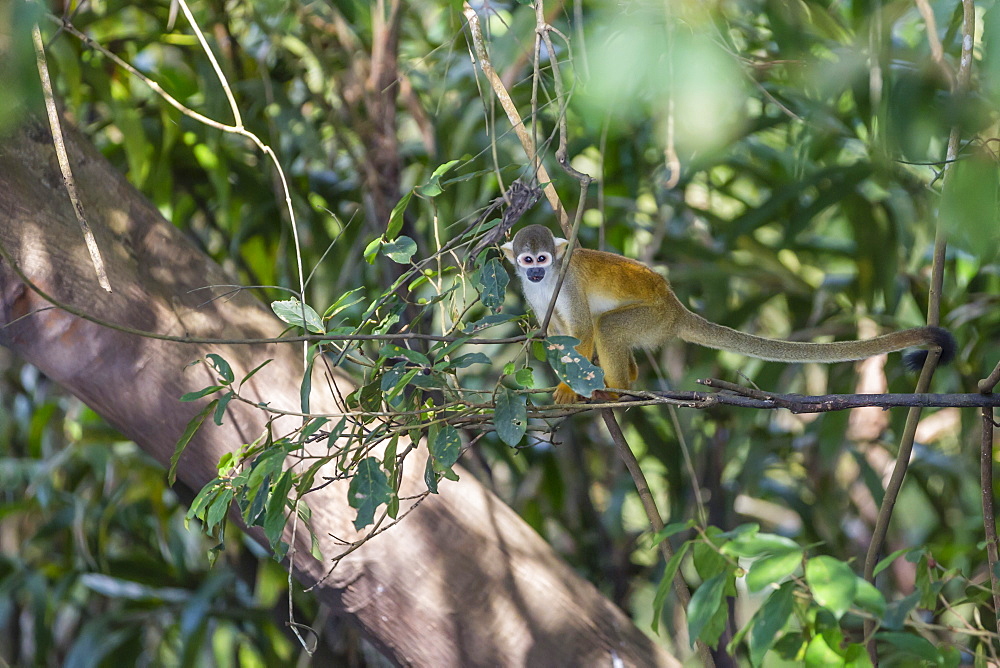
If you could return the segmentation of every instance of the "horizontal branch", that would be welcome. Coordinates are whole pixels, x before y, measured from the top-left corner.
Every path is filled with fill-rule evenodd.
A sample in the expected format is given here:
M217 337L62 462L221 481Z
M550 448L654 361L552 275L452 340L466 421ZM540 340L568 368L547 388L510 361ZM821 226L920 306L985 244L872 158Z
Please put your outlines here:
M795 413L817 413L837 411L863 407L877 407L885 409L897 407L954 407L963 408L1000 406L1000 394L962 393L935 394L931 393L839 394L811 396L804 395L771 393L743 388L737 394L728 383L726 388L721 392L672 391L664 392L626 391L631 398L621 403L628 406L667 403L702 409L717 405L725 405L770 410L782 408ZM710 386L718 386L720 381L708 380L701 383Z

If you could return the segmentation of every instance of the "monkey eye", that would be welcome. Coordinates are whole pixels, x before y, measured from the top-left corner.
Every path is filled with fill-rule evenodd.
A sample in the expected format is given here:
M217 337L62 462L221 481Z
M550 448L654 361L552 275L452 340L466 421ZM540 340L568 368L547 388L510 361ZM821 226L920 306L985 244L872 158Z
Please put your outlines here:
M541 264L545 263L549 260L548 259L547 255L543 254L542 254L537 257L537 262Z

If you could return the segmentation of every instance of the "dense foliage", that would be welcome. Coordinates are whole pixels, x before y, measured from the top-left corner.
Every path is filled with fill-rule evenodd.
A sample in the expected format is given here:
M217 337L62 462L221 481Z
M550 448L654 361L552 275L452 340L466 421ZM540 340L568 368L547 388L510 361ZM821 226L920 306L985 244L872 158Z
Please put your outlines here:
M358 379L357 420L315 418L296 432L239 448L190 508L215 536L211 541L184 528L184 510L158 470L76 402L12 359L2 379L0 622L9 663L93 665L109 654L185 665L288 661L300 648L281 623L288 614L281 567L231 536L213 570L204 555L225 537L224 510L236 501L248 523L262 525L278 551L289 491L301 496L314 481L281 472L282 457L319 434L349 439L335 455L351 483L360 529L401 511L393 487L400 437L425 437L433 455L425 478L432 493L458 462L486 482L602 590L683 656L695 635L745 661L866 662L862 619L879 619L880 649L888 660L955 664L962 652L995 659L998 649L979 494L977 413L950 408L926 413L875 587L858 578L905 417L904 411L809 416L723 407L702 411L644 407L618 414L669 527L654 539L634 488L595 416L537 412L554 380L542 344L510 339L533 331L494 251L469 252L500 214L480 215L515 179L530 182L533 167L480 71L462 9L453 3L271 2L195 4L193 11L239 106L243 125L274 150L288 184L294 228L278 174L253 142L182 113L108 56L113 53L159 84L184 106L228 126L233 120L227 95L188 22L162 6L96 1L67 9L68 31L32 4L4 10L13 16L6 76L30 107L39 103L29 39L31 21L40 21L56 86L69 116L163 213L245 285L252 286L295 331L341 338L310 348L311 359L339 366ZM576 209L579 184L552 159L562 139L573 167L593 176L578 239L663 267L682 300L713 321L773 337L846 339L926 322L936 230L950 241L940 302L943 322L960 341L958 361L935 376L936 392L972 391L999 357L997 105L1000 100L1000 11L994 1L977 3L971 86L958 81L964 24L962 3L670 2L546 2L549 39L535 57L536 8L519 2L477 6L491 60L535 138L564 206ZM697 378L718 377L776 392L912 391L915 381L895 359L866 366L775 365L685 345L639 357L643 389L693 389ZM666 585L677 568L695 590L685 626L677 624ZM240 386L222 359L209 359L221 381L205 395L229 402ZM343 341L404 330L453 340ZM556 225L545 198L519 221ZM307 596L295 595L298 621L319 626ZM665 538L679 546L676 559L664 564L654 545ZM945 155L953 131L959 148L947 176ZM19 111L0 104L0 123L13 124ZM206 410L201 428L209 429L218 403ZM80 30L108 52L77 39Z

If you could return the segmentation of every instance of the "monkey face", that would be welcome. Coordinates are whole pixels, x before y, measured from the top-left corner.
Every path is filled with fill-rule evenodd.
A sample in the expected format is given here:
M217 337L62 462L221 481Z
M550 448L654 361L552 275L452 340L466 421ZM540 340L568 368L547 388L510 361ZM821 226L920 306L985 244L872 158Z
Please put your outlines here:
M546 270L551 264L551 255L545 252L536 254L528 252L517 255L517 265L522 270L529 281L536 283L542 280L545 276Z

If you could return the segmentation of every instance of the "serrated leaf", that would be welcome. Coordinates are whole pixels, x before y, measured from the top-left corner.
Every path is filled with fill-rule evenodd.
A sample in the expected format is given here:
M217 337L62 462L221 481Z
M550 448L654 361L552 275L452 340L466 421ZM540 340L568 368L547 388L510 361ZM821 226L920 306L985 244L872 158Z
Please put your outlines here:
M412 191L405 194L396 204L391 211L385 235L386 240L391 241L395 239L401 230L404 222L404 214L408 204L412 196ZM366 248L366 258L368 251Z
M380 505L390 502L392 492L386 474L375 457L367 457L359 462L354 475L351 480L348 495L349 505L359 511L353 525L357 531L373 524L375 511Z
M516 371L514 375L515 382L516 382L523 388L533 388L534 386L533 369L526 367Z
M170 459L170 465L168 471L168 484L173 485L176 481L176 471L179 460L184 450L205 419L214 409L219 400L213 400L206 405L201 411L189 421L183 433L175 446L174 451Z
M297 298L286 300L273 301L271 305L272 311L284 322L295 327L303 328L311 332L319 334L325 333L325 327L318 313L310 306L301 302Z
M812 591L815 602L827 609L839 620L852 604L854 599L857 587L857 578L849 565L831 556L822 555L809 559L806 564L805 571L806 581Z
M565 382L578 394L590 398L595 390L605 389L604 371L583 357L574 347L580 342L573 337L563 336L553 336L545 339L545 347L547 360L560 379Z
M504 443L511 447L518 445L526 432L527 420L526 400L524 395L519 394L508 388L502 386L496 394L494 421L497 434Z
M509 280L509 276L497 258L492 258L483 266L478 275L478 285L480 293L480 301L493 312L497 312L503 304L506 290Z
M382 247L382 252L393 261L400 264L404 264L408 263L417 250L417 246L413 239L406 236L400 236L393 241L385 243Z

